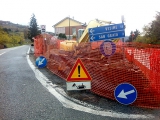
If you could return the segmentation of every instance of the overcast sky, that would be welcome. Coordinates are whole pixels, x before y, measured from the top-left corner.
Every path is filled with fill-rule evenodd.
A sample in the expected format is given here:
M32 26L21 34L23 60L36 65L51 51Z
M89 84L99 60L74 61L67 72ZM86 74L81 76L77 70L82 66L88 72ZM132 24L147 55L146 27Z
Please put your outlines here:
M153 20L156 14L156 11L160 11L160 0L42 0L0 0L0 20L11 21L11 22L26 25L28 25L31 17L32 13L34 13L37 19L38 25L46 25L46 30L49 31L54 32L54 29L51 27L55 24L66 17L71 16L69 17L74 17L75 20L88 23L89 21L97 18L98 19L102 20L111 21L115 23L121 23L121 16L124 15L126 22L126 35L129 35L130 31L133 30L137 29L141 32L144 25L146 25Z

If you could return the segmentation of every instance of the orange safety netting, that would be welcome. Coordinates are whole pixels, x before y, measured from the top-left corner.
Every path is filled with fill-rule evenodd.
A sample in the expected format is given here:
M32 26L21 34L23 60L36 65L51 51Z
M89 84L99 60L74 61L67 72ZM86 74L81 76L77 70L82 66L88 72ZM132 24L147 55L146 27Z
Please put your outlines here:
M53 37L49 36L46 41L41 37L37 35L35 42L35 55L38 56L43 54L48 60L47 68L51 70L55 74L66 80L69 74L77 59L80 58L88 71L92 79L91 84L91 91L101 96L115 100L114 91L117 86L122 83L129 83L133 85L137 90L138 96L136 100L132 105L141 107L154 108L160 108L160 45L150 45L139 43L123 43L120 41L116 43L116 52L112 56L108 57L104 57L101 53L99 48L103 41L88 43L90 42L84 43L74 44L72 50L68 51L60 49L60 44L63 40L58 40Z

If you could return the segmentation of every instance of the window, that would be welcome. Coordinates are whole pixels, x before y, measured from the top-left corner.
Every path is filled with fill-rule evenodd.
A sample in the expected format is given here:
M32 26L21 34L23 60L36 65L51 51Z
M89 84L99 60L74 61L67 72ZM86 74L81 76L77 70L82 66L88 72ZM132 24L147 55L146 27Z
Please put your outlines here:
M56 30L56 34L63 33L65 33L65 28L63 27L60 27L56 28L55 32Z
M72 35L76 35L76 28L72 28Z

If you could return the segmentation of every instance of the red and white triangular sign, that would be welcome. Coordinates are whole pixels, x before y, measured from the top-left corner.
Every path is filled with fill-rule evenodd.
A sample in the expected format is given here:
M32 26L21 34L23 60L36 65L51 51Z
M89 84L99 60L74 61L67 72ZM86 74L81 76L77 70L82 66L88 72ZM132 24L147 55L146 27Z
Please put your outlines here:
M77 59L77 60L70 73L67 79L67 81L91 81L91 78L88 72L80 59Z

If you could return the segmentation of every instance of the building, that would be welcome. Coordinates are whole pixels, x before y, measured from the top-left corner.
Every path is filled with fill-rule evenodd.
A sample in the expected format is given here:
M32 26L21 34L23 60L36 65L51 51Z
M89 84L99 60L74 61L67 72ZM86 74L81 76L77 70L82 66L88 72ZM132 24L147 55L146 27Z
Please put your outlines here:
M67 38L68 39L72 39L72 36L75 35L77 36L78 34L78 30L81 29L85 29L86 28L86 24L85 24L73 19L74 18L67 17L57 23L53 26L51 27L54 27L55 31L56 36L57 35L61 33L65 34Z

